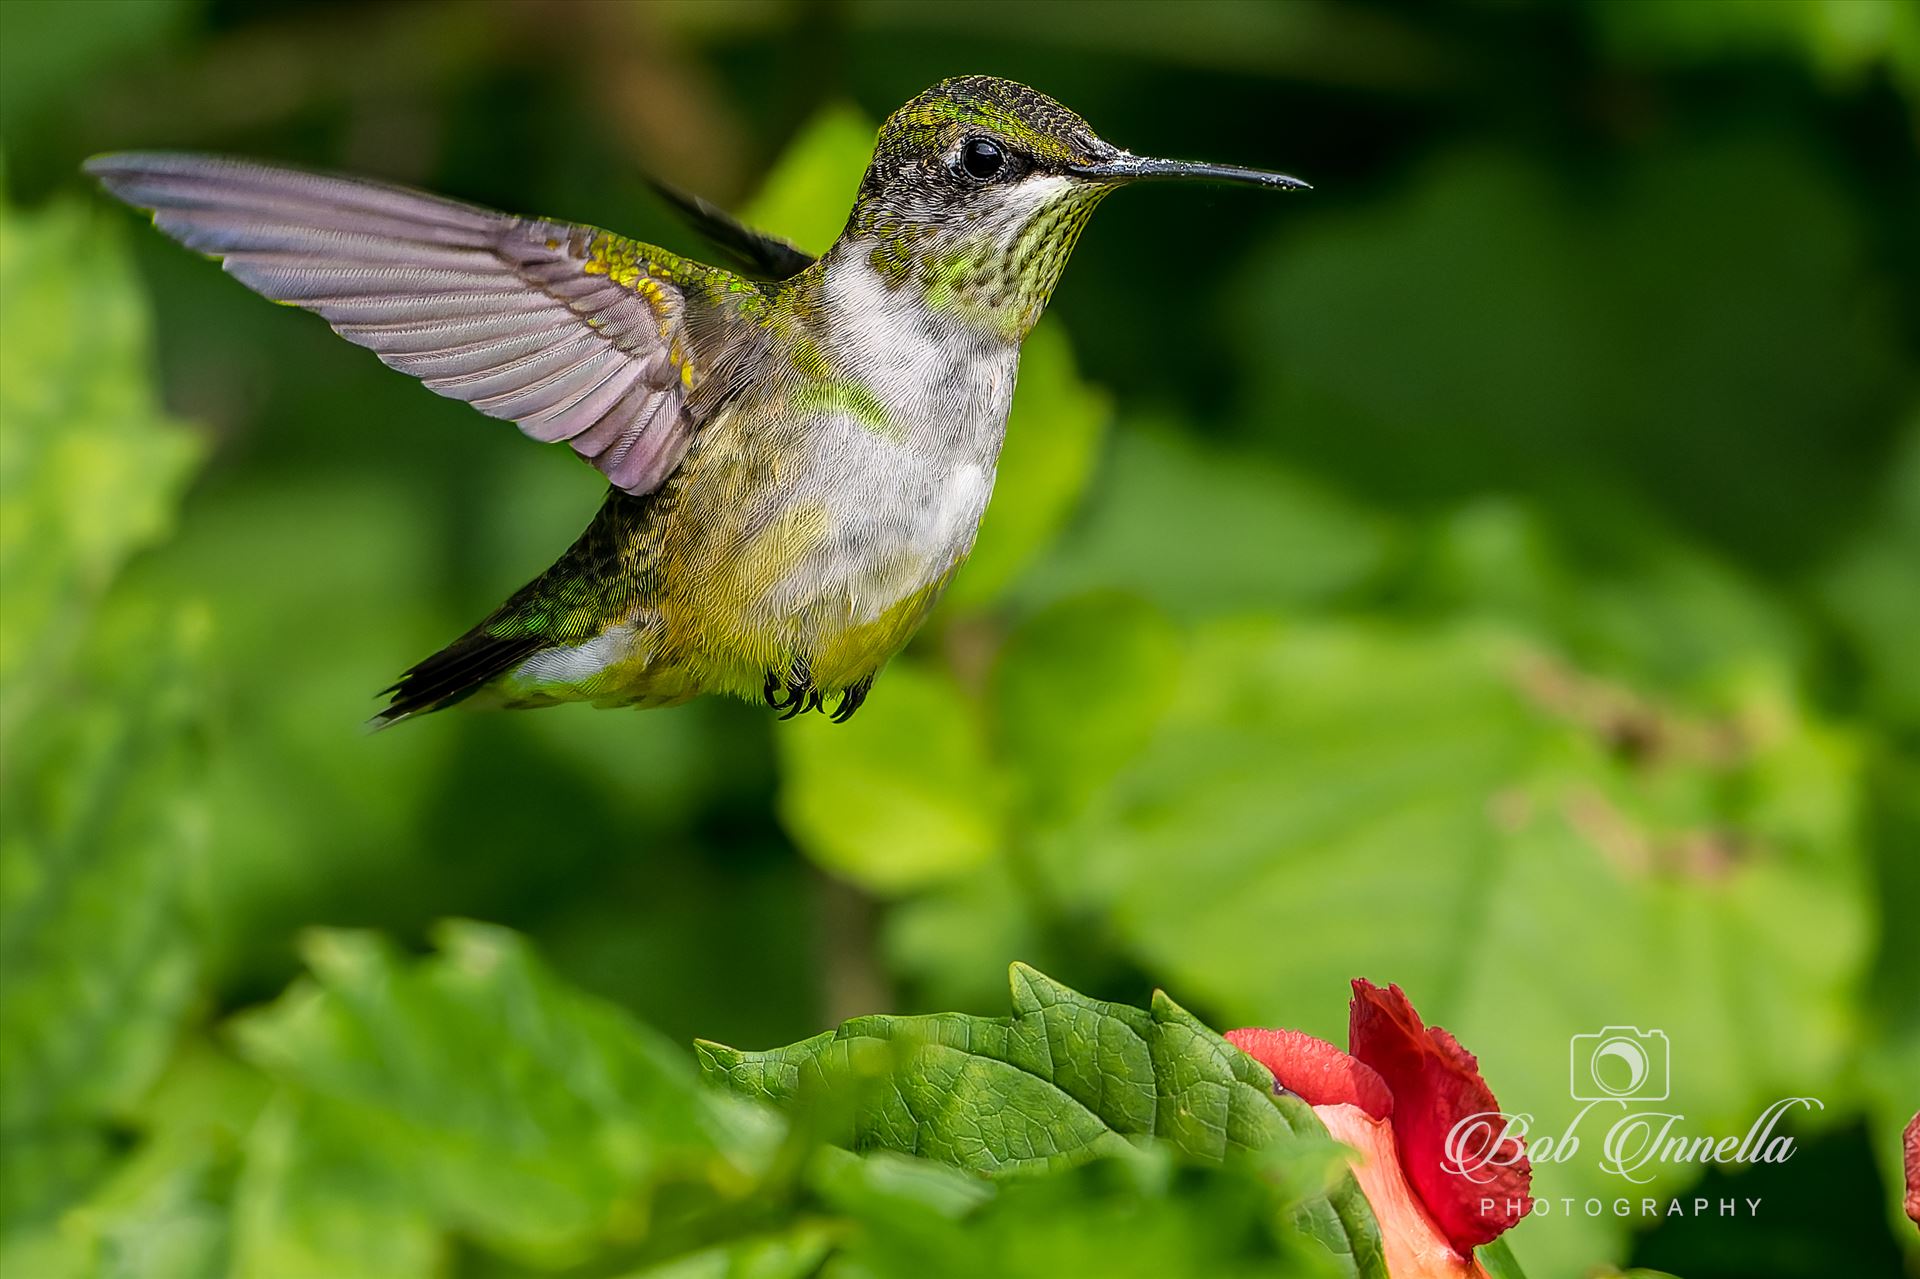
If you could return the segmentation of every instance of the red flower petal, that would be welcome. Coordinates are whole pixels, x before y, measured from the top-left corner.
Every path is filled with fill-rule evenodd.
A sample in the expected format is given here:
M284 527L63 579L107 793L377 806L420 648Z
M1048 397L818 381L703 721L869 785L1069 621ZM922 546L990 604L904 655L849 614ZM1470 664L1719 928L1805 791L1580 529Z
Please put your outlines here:
M1502 1130L1498 1103L1479 1073L1476 1060L1446 1030L1426 1027L1398 985L1382 989L1356 978L1350 1016L1349 1041L1353 1055L1377 1072L1390 1090L1395 1104L1394 1137L1406 1175L1442 1232L1462 1254L1497 1237L1524 1216L1529 1205L1530 1165L1517 1138L1495 1146ZM1460 1122L1476 1115L1493 1116L1489 1121L1466 1129L1458 1150L1448 1152L1449 1133Z
M1228 1031L1224 1038L1271 1070L1278 1084L1312 1105L1354 1104L1376 1120L1386 1119L1393 1111L1393 1097L1382 1077L1369 1066L1323 1040L1296 1030L1247 1029Z
M1332 1137L1358 1153L1352 1171L1380 1227L1388 1274L1393 1279L1489 1279L1473 1252L1459 1252L1439 1231L1431 1216L1404 1174L1390 1122L1373 1119L1353 1105L1340 1104L1314 1107Z
M1907 1215L1920 1225L1920 1112L1917 1112L1903 1132L1903 1149L1906 1190L1904 1207Z

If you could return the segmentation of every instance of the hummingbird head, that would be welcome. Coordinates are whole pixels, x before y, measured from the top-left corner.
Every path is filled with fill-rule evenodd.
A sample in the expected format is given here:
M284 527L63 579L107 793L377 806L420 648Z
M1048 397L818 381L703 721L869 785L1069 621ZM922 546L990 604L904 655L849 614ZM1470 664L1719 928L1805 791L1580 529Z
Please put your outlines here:
M944 80L900 108L884 123L838 252L864 253L892 290L918 284L930 304L969 325L1018 341L1029 331L1046 304L1084 224L1101 199L1122 184L1151 179L1209 180L1284 189L1305 188L1300 180L1259 170L1137 157L1101 139L1082 118L1051 98L1021 84L984 75Z

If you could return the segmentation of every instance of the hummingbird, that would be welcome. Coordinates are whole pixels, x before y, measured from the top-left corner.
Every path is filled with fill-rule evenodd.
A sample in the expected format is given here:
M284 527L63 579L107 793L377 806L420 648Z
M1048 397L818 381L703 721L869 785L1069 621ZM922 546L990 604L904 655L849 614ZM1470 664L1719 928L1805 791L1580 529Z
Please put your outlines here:
M584 700L598 706L670 707L709 692L764 700L787 717L827 707L843 722L863 704L880 669L918 629L971 549L993 486L1023 342L1043 312L1090 213L1114 189L1146 180L1202 180L1287 190L1307 185L1286 175L1235 166L1143 158L1106 142L1061 103L1011 80L974 75L939 82L886 119L842 234L819 259L690 197L677 201L743 269L716 267L584 224L506 214L388 184L216 156L160 152L103 154L84 166L113 196L151 213L156 227L269 299L311 311L387 364L544 442L564 442L607 477L608 494L589 526L560 559L469 631L401 674L371 726L382 727L466 701L522 709Z

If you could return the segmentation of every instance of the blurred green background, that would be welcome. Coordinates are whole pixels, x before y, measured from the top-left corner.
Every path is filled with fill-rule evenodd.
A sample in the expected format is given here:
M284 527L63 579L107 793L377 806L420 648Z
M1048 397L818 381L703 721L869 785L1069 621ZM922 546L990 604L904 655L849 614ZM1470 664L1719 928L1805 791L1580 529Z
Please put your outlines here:
M37 1258L49 1231L225 1249L234 1149L256 1150L273 1062L230 1028L297 978L309 926L376 928L412 952L450 915L517 929L570 985L625 1006L667 1035L766 1048L866 1011L1004 1010L1006 963L1020 958L1091 994L1138 1003L1158 984L1215 1026L1294 1025L1343 1042L1347 977L1396 981L1476 1053L1501 1101L1556 1134L1569 1119L1567 1038L1615 1024L1667 1032L1674 1102L1693 1133L1740 1132L1776 1096L1818 1096L1791 1163L1731 1173L1668 1167L1644 1193L1763 1196L1757 1220L1536 1217L1511 1242L1536 1277L1631 1261L1697 1277L1897 1274L1917 1241L1897 1212L1897 1135L1920 1095L1920 9L1894 0L1092 4L499 2L368 4L8 0L0 9L0 141L7 205L1 243L0 798L3 802L0 1257ZM1097 215L1027 356L1000 484L976 557L935 619L844 729L717 701L668 712L451 713L368 738L371 694L558 556L599 502L597 474L389 371L306 315L270 306L85 189L76 166L97 150L181 146L350 170L701 250L645 188L651 171L820 249L839 227L878 118L939 77L977 71L1031 82L1134 151L1273 166L1314 182L1310 196L1167 188L1120 194ZM126 1210L127 1169L164 1147L199 1170L167 1214ZM1536 1195L1613 1197L1622 1187L1586 1155L1536 1171Z

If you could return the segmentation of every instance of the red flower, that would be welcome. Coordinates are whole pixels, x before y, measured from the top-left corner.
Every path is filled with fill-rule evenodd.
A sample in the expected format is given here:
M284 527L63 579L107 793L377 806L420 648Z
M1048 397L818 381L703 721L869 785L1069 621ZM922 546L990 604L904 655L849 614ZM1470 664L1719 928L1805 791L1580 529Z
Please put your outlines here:
M1529 1208L1530 1167L1518 1138L1505 1138L1498 1104L1479 1073L1476 1061L1446 1030L1426 1027L1398 986L1382 989L1356 978L1349 1025L1350 1054L1298 1031L1249 1029L1228 1032L1227 1039L1271 1069L1278 1085L1308 1101L1335 1138L1362 1152L1355 1173L1381 1225L1389 1271L1396 1278L1483 1276L1472 1250L1513 1226Z

